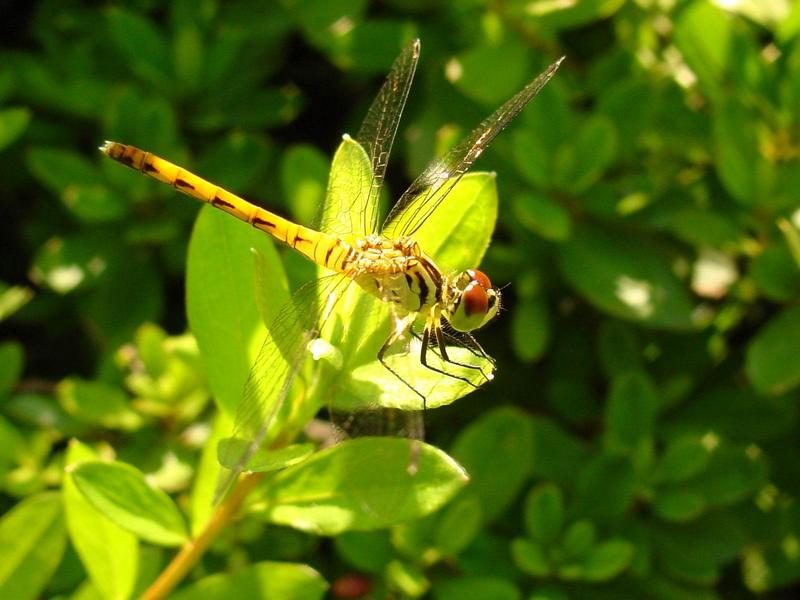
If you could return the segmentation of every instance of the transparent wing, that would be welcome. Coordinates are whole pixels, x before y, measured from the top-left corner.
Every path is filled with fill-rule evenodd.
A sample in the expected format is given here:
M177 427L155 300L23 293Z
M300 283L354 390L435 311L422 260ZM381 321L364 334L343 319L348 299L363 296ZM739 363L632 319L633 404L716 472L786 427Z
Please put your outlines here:
M342 206L327 208L319 227L324 231L340 234L353 233L363 235L376 232L379 209L379 196L399 122L415 72L420 52L420 41L416 39L405 47L393 64L385 82L369 109L366 117L355 139L368 155L372 171L364 176L369 182L365 189L352 190L348 193L339 193L332 199ZM346 228L342 223L351 223Z
M416 69L420 51L420 40L415 38L402 52L393 64L385 82L370 108L356 138L368 153L372 166L372 183L368 196L365 229L367 233L377 232L379 197L394 139Z
M235 417L233 438L245 443L228 445L220 457L220 463L235 466L222 474L217 492L217 499L224 495L241 473L250 458L275 432L271 431L289 393L293 380L305 360L309 343L319 337L320 332L339 298L352 281L338 273L308 283L297 290L290 300L279 312L268 329L268 334L252 367Z
M473 132L454 147L444 156L433 161L411 185L394 206L384 223L383 234L392 239L404 236L412 236L426 220L437 208L467 170L496 137L540 91L553 76L563 60L563 56L543 72L480 124Z

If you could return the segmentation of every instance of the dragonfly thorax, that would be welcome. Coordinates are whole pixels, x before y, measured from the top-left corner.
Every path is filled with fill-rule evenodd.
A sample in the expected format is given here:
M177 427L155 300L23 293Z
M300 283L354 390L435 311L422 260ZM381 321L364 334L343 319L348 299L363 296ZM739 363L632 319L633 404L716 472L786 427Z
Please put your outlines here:
M401 238L393 240L376 235L372 235L356 240L353 246L354 251L345 272L350 274L363 289L382 300L394 304L401 313L422 313L440 305L443 297L443 276L431 259L423 254L418 244L410 238Z

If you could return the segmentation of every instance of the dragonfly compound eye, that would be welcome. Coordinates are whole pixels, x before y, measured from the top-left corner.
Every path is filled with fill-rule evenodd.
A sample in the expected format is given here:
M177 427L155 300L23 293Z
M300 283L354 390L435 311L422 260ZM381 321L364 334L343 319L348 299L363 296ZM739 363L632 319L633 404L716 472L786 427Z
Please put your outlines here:
M493 287L489 278L485 273L476 269L471 269L467 271L467 272L471 279L473 281L477 283L486 290L489 290Z
M485 288L476 281L472 281L464 291L462 297L462 302L465 314L469 318L479 316L482 318L487 312L489 308L489 299Z

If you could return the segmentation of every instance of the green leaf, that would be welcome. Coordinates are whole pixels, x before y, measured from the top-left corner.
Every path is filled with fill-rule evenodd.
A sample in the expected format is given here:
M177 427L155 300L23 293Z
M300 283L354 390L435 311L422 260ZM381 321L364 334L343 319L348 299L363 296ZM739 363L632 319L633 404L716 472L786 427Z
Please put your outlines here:
M654 514L667 521L682 522L690 521L698 517L707 508L707 504L702 494L690 489L679 489L673 490L667 489L659 490L653 506Z
M456 87L467 96L478 102L489 105L498 105L517 92L531 71L528 59L527 49L515 38L509 37L509 41L499 44L473 46L448 63L447 74L454 74L450 78ZM501 63L505 68L497 68Z
M98 510L117 524L145 540L158 545L177 546L187 541L188 535L185 522L179 510L167 494L150 486L141 472L132 466L121 462L87 462L79 465L72 473L73 480L86 499Z
M595 545L597 534L595 524L591 521L586 519L582 519L571 523L564 533L561 542L561 547L564 554L567 559L583 559Z
M70 378L62 381L56 386L56 394L59 402L66 412L80 421L101 426L110 429L134 430L142 424L142 418L130 408L127 397L123 391L117 387L98 381L88 381L75 378Z
M514 499L527 479L533 466L534 435L532 424L525 414L513 408L498 408L486 414L462 431L452 447L453 456L464 466L471 479L469 489L482 501L482 511L486 519L490 521L499 516Z
M768 245L763 252L754 258L750 264L750 274L761 293L771 300L778 302L786 302L800 296L800 270L786 244L779 242Z
M9 466L16 462L25 462L28 450L25 438L19 430L2 416L0 416L0 474L5 474Z
M555 3L545 2L533 4L525 13L526 18L534 21L538 27L544 27L548 29L569 29L595 21L599 21L611 16L624 4L624 0L584 0L577 3Z
M745 107L740 99L724 95L717 104L714 116L714 162L724 185L733 198L742 205L748 207L769 201L773 174L770 166L759 150L758 124L753 113Z
M613 124L609 119L601 115L594 115L581 128L575 138L562 146L556 156L555 173L555 184L561 189L574 194L580 194L585 192L595 183L614 160L617 153L617 134Z
M511 552L515 565L526 574L532 577L539 578L544 578L549 577L552 571L552 567L543 547L539 542L533 540L522 538L517 538L511 541Z
M37 283L44 284L57 293L64 294L93 285L106 274L109 266L117 260L117 250L109 246L111 241L102 236L89 233L82 233L67 237L52 237L39 250L34 260L31 277Z
M250 458L242 470L253 472L263 472L282 469L305 460L314 453L314 445L309 443L303 444L294 444L274 450L258 449ZM243 456L250 444L245 440L234 438L227 438L220 441L217 452L218 460L222 466L231 469L238 467L238 462L231 464L226 464L225 459L234 456Z
M54 493L42 493L25 499L4 514L0 522L0 597L18 600L33 600L40 597L48 581L60 563L66 544L66 535L63 516L61 495Z
M707 433L712 432L728 440L745 444L753 442L764 442L775 439L792 430L797 414L795 406L785 397L769 397L759 396L750 390L736 387L720 387L701 394L675 411L663 425L664 433L669 437L691 434L701 437Z
M111 347L115 347L128 341L143 322L160 320L164 303L163 290L159 275L152 261L147 261L143 257L130 253L118 257L106 274L93 289L87 300L82 306L84 316L94 329L103 335Z
M541 358L545 351L549 340L551 327L548 308L543 298L523 298L515 308L512 315L511 330L513 344L517 356L526 362L534 362Z
M371 18L369 20L359 23L354 27L330 40L330 58L338 67L357 73L384 75L399 52L415 35L417 29L412 22L406 21Z
M690 328L692 323L692 306L686 291L674 274L669 261L654 244L630 235L622 236L583 226L563 247L560 258L560 269L565 279L585 298L597 308L612 315L656 327L683 330Z
M463 493L441 511L433 533L435 546L442 556L455 557L469 545L479 533L482 525L482 515L480 502L473 494Z
M712 455L708 465L701 475L691 482L691 489L703 495L708 504L714 506L722 506L739 502L754 495L767 481L767 469L762 459L754 456L745 449L723 446L718 448Z
M600 361L607 376L611 379L628 371L635 371L640 368L643 358L643 354L638 338L632 327L627 324L612 320L605 320L600 326L598 331L597 342Z
M170 54L167 42L162 32L155 27L149 20L137 14L115 6L107 12L111 39L127 62L133 72L144 81L162 89L169 89L170 81Z
M493 600L521 600L522 594L515 584L510 580L497 577L462 576L458 578L446 579L440 579L435 582L433 588L433 597L437 600L483 600L491 598Z
M525 508L525 523L528 534L532 537L546 545L552 542L559 534L564 522L564 504L562 491L559 487L551 483L544 483L532 489L526 499Z
M699 436L683 436L670 441L662 457L655 467L654 478L657 482L674 483L685 481L703 472L707 467L711 454L709 447L702 440Z
M462 468L441 450L418 441L395 438L361 438L345 442L316 454L310 459L281 471L271 478L265 496L267 518L271 521L323 535L335 535L344 531L377 529L421 517L436 510L449 500L466 482L466 476Z
M67 527L71 541L77 552L93 584L104 598L115 600L126 600L131 596L136 579L139 553L138 542L135 536L117 525L91 505L78 490L74 482L71 470L82 462L97 460L97 455L92 449L75 440L71 440L67 452L65 465L67 469L63 485L64 503Z
M795 388L800 382L800 354L797 350L800 339L800 306L793 306L786 309L767 323L758 333L748 346L745 367L748 376L757 390L766 394L780 394Z
M675 24L675 43L688 65L707 89L715 91L723 84L731 57L733 20L720 8L709 2L698 2L687 7Z
M685 580L709 584L718 578L720 567L737 556L746 542L744 523L735 515L720 511L713 511L687 524L665 524L651 527L651 533L656 559L667 572L678 576ZM686 549L691 547L691 553Z
M198 160L196 172L203 174L204 178L232 191L248 189L256 184L263 177L263 173L269 169L272 155L272 149L269 143L261 136L236 131L215 142ZM276 199L269 199L274 203Z
M34 294L30 288L23 286L8 286L0 281L0 321L4 320L19 310L24 306L33 298Z
M107 187L100 171L82 156L71 151L44 147L35 147L28 153L27 160L29 168L40 182L60 197L65 206L78 218L89 223L116 220L126 215L129 209L124 196L114 193Z
M525 193L514 196L512 208L519 223L527 229L549 241L560 242L570 238L572 231L572 223L570 214L561 204L544 195L533 193Z
M302 0L291 5L292 15L296 20L303 33L311 44L324 49L330 46L335 46L335 39L337 35L337 23L346 22L351 26L361 22L367 5L366 0L333 0L321 3L310 0Z
M585 448L578 438L568 433L552 421L548 419L538 417L533 420L534 459L533 474L544 479L550 480L567 487L574 483L574 475L583 464L587 453Z
M270 266L280 265L280 261L276 259L274 246L264 234L220 211L207 207L200 212L190 241L187 270L187 312L192 331L197 339L206 368L211 389L218 405L231 419L241 398L245 382L261 343L266 336L266 330L254 301L256 286L251 248L256 248L258 253L269 258L267 262ZM281 286L277 286L271 300L276 312L286 299ZM283 273L275 273L276 280L280 281L285 277Z
M635 452L644 444L652 440L656 412L658 405L658 396L654 385L645 372L635 371L620 375L613 380L605 413L605 433L604 440L606 448L611 451Z
M581 514L602 519L611 519L619 517L624 514L633 498L635 487L634 471L630 461L623 457L617 457L605 455L598 455L592 460L578 473L576 487L577 496L576 501Z
M538 188L547 188L552 178L552 152L547 146L547 142L536 132L528 128L520 131L515 131L512 135L512 157L516 166L520 173L529 183ZM522 222L529 228L533 226L529 216L523 215ZM546 86L545 91L551 86Z
M404 561L394 560L387 565L385 576L389 587L400 591L404 596L414 598L420 597L426 593L430 586L430 582L421 567Z
M203 35L198 27L191 23L183 23L175 33L173 44L173 56L174 70L180 83L184 84L189 90L196 90L202 81L204 72L204 50L203 46L204 40Z
M0 399L9 394L23 372L25 358L23 346L18 342L11 340L0 343Z
M282 192L292 216L297 223L311 224L325 196L329 165L329 159L312 145L298 144L289 147L282 155L280 168L281 184Z
M200 598L207 600L224 600L230 598L278 598L288 600L321 600L328 589L328 584L318 572L309 566L295 563L262 561L244 567L231 573L222 573L204 577L170 596L174 600L190 600Z
M593 548L586 558L583 566L585 579L595 582L606 581L615 577L629 567L634 555L634 546L628 541L621 539L611 539L600 544Z
M388 531L379 530L367 532L347 532L335 537L334 542L337 553L346 563L362 572L380 574L392 560L396 558L397 553L390 539Z
M8 108L0 111L0 151L13 144L26 129L30 121L31 113L29 109L24 107L19 107L15 108Z

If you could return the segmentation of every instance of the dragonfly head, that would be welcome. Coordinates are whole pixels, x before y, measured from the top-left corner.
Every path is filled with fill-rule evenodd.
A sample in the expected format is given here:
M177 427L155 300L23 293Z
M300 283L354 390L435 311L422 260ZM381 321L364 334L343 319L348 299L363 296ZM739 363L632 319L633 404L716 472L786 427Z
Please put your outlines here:
M447 317L451 326L458 331L467 332L480 328L496 316L500 307L500 292L493 287L487 275L476 269L470 269L461 273L455 280L454 286L455 290L454 301L449 309Z

